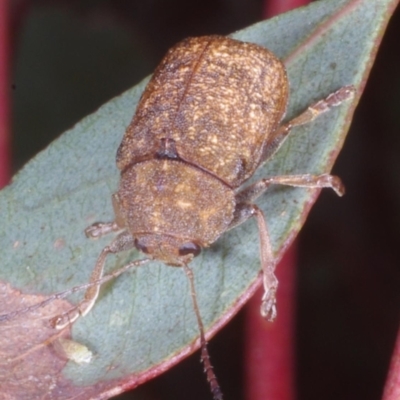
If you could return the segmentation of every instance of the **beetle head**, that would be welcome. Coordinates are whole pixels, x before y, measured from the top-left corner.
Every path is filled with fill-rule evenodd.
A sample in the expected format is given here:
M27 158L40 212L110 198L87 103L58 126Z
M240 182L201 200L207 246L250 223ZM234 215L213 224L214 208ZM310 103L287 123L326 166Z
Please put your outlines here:
M188 263L201 252L201 247L194 241L189 239L181 238L163 234L141 234L135 236L135 244L136 248L155 259L163 262L168 265L177 266L181 266Z

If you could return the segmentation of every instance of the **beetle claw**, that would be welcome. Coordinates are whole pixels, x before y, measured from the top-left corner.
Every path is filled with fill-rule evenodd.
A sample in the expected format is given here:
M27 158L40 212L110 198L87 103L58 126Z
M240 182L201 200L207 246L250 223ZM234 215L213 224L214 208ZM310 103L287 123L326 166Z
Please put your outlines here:
M270 322L274 321L277 315L276 302L275 290L269 290L265 291L263 296L262 299L262 303L260 308L260 312L263 318Z

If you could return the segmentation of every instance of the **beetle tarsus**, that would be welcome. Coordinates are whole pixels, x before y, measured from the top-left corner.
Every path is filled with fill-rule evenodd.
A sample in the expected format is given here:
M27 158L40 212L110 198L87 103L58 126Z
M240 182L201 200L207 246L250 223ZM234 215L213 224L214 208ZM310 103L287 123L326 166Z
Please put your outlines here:
M96 239L113 232L120 230L120 229L116 223L117 222L113 222L109 223L95 223L91 225L85 229L85 235L89 238Z
M269 289L269 290L264 292L264 294L262 298L262 303L260 309L261 316L268 321L273 322L276 318L277 314L276 303L276 295L275 297L276 290Z

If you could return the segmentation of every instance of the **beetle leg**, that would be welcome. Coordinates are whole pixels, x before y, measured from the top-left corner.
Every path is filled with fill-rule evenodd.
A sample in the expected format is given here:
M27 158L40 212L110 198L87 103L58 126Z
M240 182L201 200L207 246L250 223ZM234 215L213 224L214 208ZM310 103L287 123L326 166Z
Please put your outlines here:
M332 188L341 197L344 193L344 187L340 179L336 176L325 174L317 175L304 174L298 175L279 176L263 179L239 192L236 196L236 207L234 217L228 229L231 229L241 224L251 217L256 217L258 226L260 241L260 256L263 273L263 278L264 294L262 300L261 311L261 315L265 318L270 321L274 320L276 316L276 292L278 285L278 281L274 273L276 262L273 252L270 238L263 212L255 204L249 204L262 194L271 184L280 184L298 187L315 188Z
M344 186L340 178L334 175L326 174L317 175L305 174L301 174L299 175L288 175L272 177L263 179L245 188L236 194L236 202L239 204L252 202L258 198L263 193L264 193L271 184L278 184L296 187L315 188L331 188L341 197L345 192Z
M339 105L353 97L355 91L355 87L351 85L345 86L330 94L325 98L318 101L310 106L302 113L296 117L280 126L273 134L269 140L265 143L261 160L262 163L269 159L275 154L289 134L292 128L306 124L317 118L318 116L332 108Z
M62 329L77 320L81 316L85 316L92 308L98 296L101 284L99 283L87 288L84 298L78 305L67 312L54 318L52 321L53 326L57 329ZM125 231L118 235L109 246L107 246L103 249L98 258L94 269L90 278L90 282L95 282L100 281L103 275L105 261L108 254L117 253L121 251L128 250L134 247L134 240L132 236L129 232Z
M101 223L95 223L91 225L85 229L85 233L88 238L92 238L94 239L99 238L112 232L115 232L121 230L121 229L116 222L104 223L99 222Z
M230 229L241 224L252 217L256 217L259 232L260 246L260 256L263 275L264 294L262 298L261 310L261 315L266 319L270 321L274 320L276 316L276 293L278 285L278 281L274 273L276 265L276 260L273 253L270 237L263 212L255 205L242 203L237 205L235 212L234 218L229 228Z
M44 307L55 300L62 299L66 298L69 295L78 291L83 290L96 285L100 286L105 283L119 276L124 273L130 269L143 265L147 263L152 260L150 258L146 258L133 261L126 265L104 276L99 279L83 284L74 287L61 292L55 293L51 295L44 300L38 303L28 306L24 308L13 311L9 313L0 315L0 322L12 320L13 319L29 312L33 312L39 308ZM58 326L57 322L60 321L60 317L52 318L52 325L57 328L61 329L66 325L59 327Z

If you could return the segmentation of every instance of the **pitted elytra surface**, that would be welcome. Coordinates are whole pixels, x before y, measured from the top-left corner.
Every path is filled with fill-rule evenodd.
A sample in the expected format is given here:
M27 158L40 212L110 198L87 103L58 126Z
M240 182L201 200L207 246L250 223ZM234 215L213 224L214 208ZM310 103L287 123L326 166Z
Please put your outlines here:
M288 94L288 85L285 70L279 60L269 51L257 45L241 42L224 37L213 36L209 37L190 38L180 43L171 49L155 72L141 99L134 117L118 150L117 165L122 170L146 157L152 157L159 151L162 140L172 139L175 144L177 155L182 159L214 175L231 187L235 188L252 175L259 164L266 135L274 130L285 112Z

